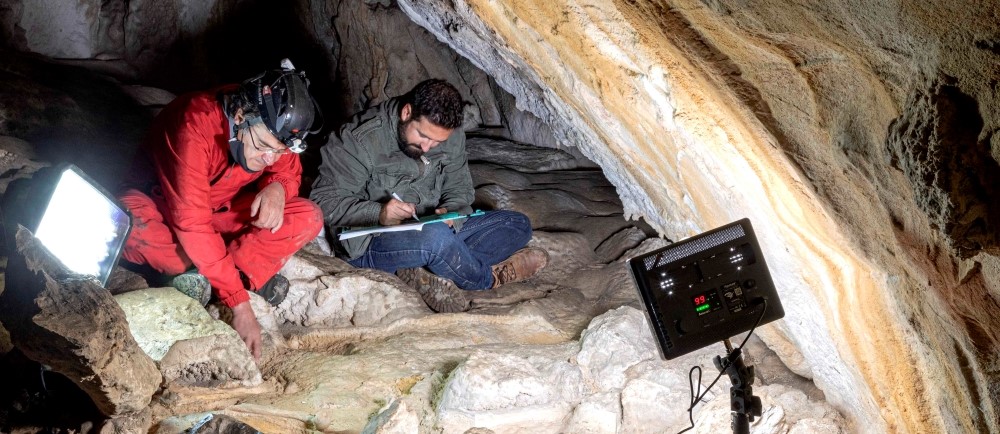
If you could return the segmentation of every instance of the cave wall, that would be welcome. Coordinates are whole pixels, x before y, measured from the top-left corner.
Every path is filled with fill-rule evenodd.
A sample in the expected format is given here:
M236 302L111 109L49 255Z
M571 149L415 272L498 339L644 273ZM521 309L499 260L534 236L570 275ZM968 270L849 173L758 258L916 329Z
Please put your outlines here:
M36 53L111 74L122 81L160 87L179 93L244 79L289 57L313 79L311 85L327 117L327 133L339 126L349 115L405 92L424 79L432 77L444 78L455 84L468 102L465 129L482 129L491 134L546 147L559 147L547 124L517 106L513 97L498 86L488 75L416 25L390 1L279 1L275 0L153 1L80 1L35 0L6 2L0 6L0 34L10 49Z
M840 1L799 3L722 1L582 1L533 4L479 1L398 2L413 19L490 73L529 110L553 124L558 139L575 142L609 174L631 213L645 217L674 239L745 217L754 220L781 290L787 319L762 333L774 347L787 339L797 350L778 351L789 364L815 379L830 400L852 415L857 430L979 432L997 430L996 320L995 273L982 271L995 266L996 212L988 195L994 190L997 62L997 21L974 18L998 16L994 3Z
M177 92L244 77L289 55L309 73L334 126L349 113L403 91L429 75L449 78L473 104L470 127L496 127L519 140L550 146L576 147L605 170L632 217L642 217L674 240L745 217L751 217L781 292L787 318L759 331L790 367L815 381L860 431L925 432L998 432L997 298L1000 263L997 258L996 168L1000 145L997 135L998 7L994 2L820 1L783 2L728 0L494 2L485 0L369 1L74 1L6 1L0 8L4 40L15 49L100 64L124 80L141 81Z

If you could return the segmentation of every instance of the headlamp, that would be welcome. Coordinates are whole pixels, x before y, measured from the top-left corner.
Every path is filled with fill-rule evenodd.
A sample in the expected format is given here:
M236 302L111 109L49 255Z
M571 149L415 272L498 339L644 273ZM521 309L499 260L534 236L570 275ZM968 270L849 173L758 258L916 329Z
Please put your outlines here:
M301 153L307 148L304 139L308 134L316 132L322 127L322 120L317 128L311 129L318 114L323 119L317 104L308 91L309 82L304 72L296 71L288 59L283 59L282 69L267 71L243 83L244 92L253 99L257 106L261 121L268 131L284 144L292 153Z

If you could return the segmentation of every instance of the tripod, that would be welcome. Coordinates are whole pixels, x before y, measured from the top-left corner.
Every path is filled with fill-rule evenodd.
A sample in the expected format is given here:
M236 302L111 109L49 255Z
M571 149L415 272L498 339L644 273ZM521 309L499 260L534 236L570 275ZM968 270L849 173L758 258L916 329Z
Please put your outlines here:
M762 405L760 398L752 395L752 384L754 380L754 367L745 365L742 356L741 348L733 348L728 338L723 342L727 351L727 357L717 356L713 359L715 366L729 376L732 384L730 389L732 418L731 424L734 434L749 434L749 422L753 421L755 417L761 417Z

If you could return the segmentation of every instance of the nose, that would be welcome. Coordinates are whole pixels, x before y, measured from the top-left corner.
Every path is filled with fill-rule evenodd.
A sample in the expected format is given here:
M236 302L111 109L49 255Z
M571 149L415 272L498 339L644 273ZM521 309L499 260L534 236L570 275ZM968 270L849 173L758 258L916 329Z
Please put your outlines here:
M278 159L278 155L277 154L269 153L263 153L262 158L265 163L265 164L269 166L274 164L277 160Z
M435 147L439 142L432 140L427 139L422 143L421 144L421 148L423 152L427 152L431 149Z

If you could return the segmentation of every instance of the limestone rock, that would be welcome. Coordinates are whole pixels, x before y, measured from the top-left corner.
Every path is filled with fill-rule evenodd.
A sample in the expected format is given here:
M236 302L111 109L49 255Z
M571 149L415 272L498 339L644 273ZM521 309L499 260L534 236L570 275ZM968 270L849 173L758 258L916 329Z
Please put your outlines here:
M589 241L588 250L592 251L613 234L631 225L622 218L620 202L615 194L615 190L598 170L569 170L540 173L524 173L498 166L493 163L469 164L476 187L474 207L486 209L507 209L521 212L528 216L534 229L555 232L572 232L583 234ZM503 159L497 156L497 161L508 161ZM540 152L555 152L549 150Z
M281 272L290 282L289 293L285 301L275 308L275 316L285 323L306 326L366 326L391 323L403 318L427 315L430 311L418 295L395 277L379 271L367 269L356 269L331 275L323 270L330 268L324 262L344 263L337 258L324 258L314 255L306 257L299 255L289 259Z
M830 413L832 409L829 405L808 400L801 392L787 390L784 386L770 385L755 385L753 389L754 395L760 397L762 402L762 415L749 425L752 432L775 434L795 432L800 433L822 433L838 434L846 432L843 421L835 412ZM730 431L730 401L726 392L721 397L710 402L695 412L695 432L710 433ZM726 386L719 389L724 390Z
M16 137L32 145L30 153L19 154L23 158L35 158L53 165L65 162L73 163L104 187L112 191L121 180L121 174L127 169L151 119L149 115L124 94L119 84L107 78L82 69L49 63L36 57L4 52L5 61L0 67L0 78L6 85L0 91L0 97L5 103L0 108L0 136ZM25 147L22 141L17 149Z
M520 357L476 352L453 372L438 404L438 416L442 427L448 432L462 432L473 427L484 427L495 431L529 433L560 432L562 419L569 414L571 406L561 395L559 377L547 378L542 371L527 360Z
M144 432L149 432L152 425L152 412L148 407L136 413L110 418L100 427L99 434L137 433Z
M613 261L621 257L624 252L637 246L648 237L643 231L635 227L626 227L607 238L595 249L595 253L600 260L605 263Z
M197 301L170 287L135 291L115 296L116 300L126 315L132 335L146 354L155 361L160 362L174 344L179 341L215 335L235 335L235 331L223 322L213 319Z
M174 343L160 361L159 365L165 382L175 381L181 384L202 387L230 387L234 386L251 387L261 383L262 379L256 363L243 341L233 333L225 333L181 340Z
M138 104L147 108L149 114L155 117L159 112L163 108L175 98L175 95L165 90L152 87L133 85L123 85L122 90L134 100Z
M549 122L559 143L575 143L601 167L621 195L626 215L641 215L666 236L679 239L746 216L753 220L784 299L789 335L829 400L852 414L852 423L877 431L996 431L997 399L981 400L983 380L961 374L966 359L979 368L996 365L995 351L979 351L1000 326L979 314L985 307L964 302L992 298L978 281L955 282L955 260L989 247L995 238L989 210L996 205L982 196L995 182L994 133L998 125L995 64L997 21L977 19L997 12L993 2L957 7L941 0L924 4L925 8L897 8L873 0L817 4L815 8L789 8L774 2L615 2L601 1L545 3L399 0L400 7L417 22L485 69L528 110ZM919 377L925 394L888 391ZM893 361L901 356L921 359L901 373ZM954 242L944 242L929 228L937 224ZM983 170L964 170L976 161Z
M122 90L132 98L138 104L144 107L161 108L171 102L177 96L172 93L162 89L145 86L135 85L122 86Z
M28 179L34 173L41 168L46 166L46 163L40 162L34 160L34 151L32 145L28 142L15 137L7 136L0 136L0 175L0 194L6 193L8 186L13 182L19 179Z
M201 4L151 0L58 3L67 10L38 10L55 2L34 0L6 3L1 39L18 48L50 47L59 31L70 31L71 47L84 40L98 59L121 53L148 75L184 88L203 87L224 77L242 77L263 64L231 66L231 59L280 59L288 49L313 63L308 69L316 84L347 91L320 93L342 99L328 118L335 120L407 89L414 82L432 75L458 82L465 97L476 102L467 119L503 130L516 141L579 148L610 180L624 217L642 217L666 237L680 239L745 216L752 218L787 307L776 337L760 333L797 372L814 378L831 402L850 416L850 426L879 431L997 432L997 421L997 335L995 272L996 204L990 201L1000 147L996 60L998 25L995 2L927 1L914 8L870 0L810 3L807 7L766 0L564 1L535 2L464 0L291 2L280 9L265 3ZM91 112L120 124L121 113L102 112L100 103L77 110L86 98L51 90L78 77L72 74L52 79L31 69L5 75L0 133L75 156L81 131L101 130L106 124L76 121ZM536 194L498 182L480 184L484 203L535 207L606 194L597 188ZM535 229L588 231L581 254L589 254L625 226L606 228L584 213L563 220L533 210L536 221L560 224ZM598 290L573 288L560 282L538 291L546 297L525 300L512 311L535 314L561 300L624 300L623 292L608 298ZM290 31L276 34L265 47L239 45L244 23L261 21ZM769 411L760 429L778 429L789 413ZM574 286L598 273L596 267L577 274ZM24 23L66 25L66 29L26 28ZM28 87L25 77L43 77L46 87ZM560 313L568 330L583 320ZM71 131L64 136L35 138L37 132ZM982 256L981 271L961 263ZM366 414L382 405L355 406ZM100 159L120 154L97 152Z
M577 405L565 427L565 432L595 434L607 433L612 434L621 432L622 410L622 398L620 393L616 391L588 395Z
M17 9L20 13L4 16L5 33L13 36L12 42L22 44L21 49L59 58L88 58L97 56L101 52L100 24L99 14L101 2L93 0L74 1L70 4L42 0L21 2Z
M575 169L580 166L570 154L557 149L543 148L531 145L488 137L469 137L466 141L467 152L470 163L475 162L484 162L496 164L512 168L521 172L542 172L556 170Z
M405 434L419 432L420 423L420 419L417 413L404 402L397 400L389 404L386 408L381 410L378 415L370 420L361 434Z
M128 292L149 288L150 286L142 275L121 267L121 261L119 265L114 268L105 286L112 294L116 295Z
M160 424L156 432L159 434L208 434L212 433L239 434L259 434L261 431L246 423L236 418L220 412L221 413L195 414L171 419Z
M661 366L648 366L638 371L642 373L627 382L621 393L620 402L622 409L622 432L638 433L677 432L689 426L687 410L691 401L690 383L688 377L688 367L682 362L676 363L676 369L665 369ZM703 383L709 382L716 375L716 371L703 371L703 378L708 377ZM716 392L708 395L709 400L715 400L720 394ZM698 405L695 409L697 413L704 406Z
M599 262L590 247L590 241L585 235L571 232L551 232L535 230L529 246L542 248L548 252L550 256L549 264L538 275L538 280L558 282L568 277L584 266Z
M0 315L14 345L29 357L66 376L87 393L101 411L107 415L117 415L136 412L147 406L162 380L154 362L142 350L130 334L125 314L109 293L92 280L72 276L26 229L20 228L17 235L18 256L10 258L6 275L7 289L0 296Z
M581 350L575 359L585 374L586 384L598 390L621 389L625 384L627 379L626 372L629 368L643 361L658 357L659 351L656 347L643 313L633 308L624 307L609 312L594 319L588 329L584 331L581 337Z
M643 241L637 246L626 251L621 257L629 258L653 251L667 246L671 244L671 242L662 238L648 238Z
M946 78L938 78L913 92L908 98L905 111L892 123L887 145L895 168L902 171L910 180L917 202L930 219L931 223L949 236L950 242L964 259L985 251L994 254L1000 253L1000 222L993 221L1000 215L1000 205L991 199L989 192L1000 189L1000 166L993 156L991 145L983 136L984 121L974 96L964 93L961 87ZM968 171L975 166L978 170Z

